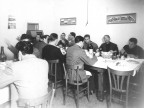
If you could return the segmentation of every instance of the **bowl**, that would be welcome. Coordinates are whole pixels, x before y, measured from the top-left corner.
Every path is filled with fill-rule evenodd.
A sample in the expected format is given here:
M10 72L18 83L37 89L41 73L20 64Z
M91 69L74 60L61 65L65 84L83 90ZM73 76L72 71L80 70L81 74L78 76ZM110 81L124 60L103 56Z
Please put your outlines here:
M102 52L102 57L108 59L112 58L112 53L110 52Z

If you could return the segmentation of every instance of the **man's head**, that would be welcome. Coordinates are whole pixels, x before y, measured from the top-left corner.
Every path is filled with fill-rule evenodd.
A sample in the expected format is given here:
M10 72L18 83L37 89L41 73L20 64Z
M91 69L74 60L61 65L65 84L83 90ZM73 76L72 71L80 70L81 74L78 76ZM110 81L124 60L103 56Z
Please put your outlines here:
M104 35L104 42L108 44L110 41L110 36L108 35Z
M31 39L32 39L30 35L26 34L22 34L19 41L31 41Z
M75 39L76 34L74 32L70 32L69 36L73 36Z
M41 39L40 35L37 35L36 37L36 41L40 41Z
M16 48L19 52L19 59L20 61L23 57L24 56L28 54L32 54L33 52L33 46L31 42L27 41L21 41L16 44Z
M61 39L64 40L66 35L67 34L63 33L61 35Z
M87 33L84 37L84 40L86 43L90 43L90 35L88 34Z
M83 43L84 39L82 36L76 36L75 41L75 43L81 47L82 48L83 47Z
M53 42L54 42L55 45L57 45L58 41L58 35L55 33L51 33L48 39L47 40L48 43Z
M16 46L17 50L22 52L23 55L28 54L32 54L33 52L33 46L31 42L27 41L21 41L17 43Z
M130 49L135 47L137 44L137 39L135 38L130 38L129 40L129 44L128 44Z

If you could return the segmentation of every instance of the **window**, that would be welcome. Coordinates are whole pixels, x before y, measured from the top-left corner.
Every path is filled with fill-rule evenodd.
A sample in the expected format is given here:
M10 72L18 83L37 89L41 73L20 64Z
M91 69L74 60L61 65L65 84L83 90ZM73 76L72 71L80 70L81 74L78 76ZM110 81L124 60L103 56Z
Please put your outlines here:
M39 30L39 23L27 23L27 30Z

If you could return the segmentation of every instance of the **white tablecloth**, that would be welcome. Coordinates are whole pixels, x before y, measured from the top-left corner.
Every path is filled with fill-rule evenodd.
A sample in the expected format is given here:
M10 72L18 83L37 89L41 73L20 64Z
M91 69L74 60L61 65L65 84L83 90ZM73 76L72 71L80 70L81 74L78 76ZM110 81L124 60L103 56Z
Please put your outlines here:
M123 60L118 59L116 60L109 59L105 59L101 57L98 57L98 61L92 66L105 69L107 69L107 67L109 67L115 70L123 71L127 71L134 70L133 76L134 76L141 66L144 61L144 59L134 59L130 58Z
M0 105L2 105L4 103L8 102L10 99L10 88L11 87L7 86L1 89L0 90ZM8 62L0 62L0 72L4 71L6 68L7 63L9 64L10 63L8 60ZM9 74L7 71L6 74Z
M0 105L8 101L9 101L9 100L10 96L9 98L10 94L9 96L10 91L9 93L9 87L4 87L6 88L0 89Z

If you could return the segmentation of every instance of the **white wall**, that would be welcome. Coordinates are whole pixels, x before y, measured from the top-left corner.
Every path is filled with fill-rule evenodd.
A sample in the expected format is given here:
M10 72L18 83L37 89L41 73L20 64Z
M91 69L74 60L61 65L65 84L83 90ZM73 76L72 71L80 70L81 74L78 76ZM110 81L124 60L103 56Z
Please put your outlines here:
M107 11L106 13L109 14L116 14L131 13L135 13L137 14L137 18L136 23L130 24L118 24L106 25L107 30L108 32L112 37L113 41L114 41L118 44L120 48L126 43L128 39L132 37L136 37L138 40L138 44L144 48L144 43L143 45L144 40L143 36L144 32L143 28L144 26L144 21L143 23L144 15L143 11L144 7L144 1L142 0L108 0L107 3L106 7Z
M54 27L53 26L53 6L53 2L52 2L48 0L4 0L0 0L0 46L5 46L5 52L8 56L8 58L12 58L13 56L13 55L7 48L6 50L7 45L5 43L5 39L11 40L10 41L14 46L17 42L16 37L22 35L20 34L26 33L27 28L27 24L28 22L33 23L39 23L39 29L45 30L44 31L44 33L47 34L51 33ZM11 15L15 16L16 20L16 29L8 29L8 16Z
M129 38L134 37L136 37L138 40L138 44L144 48L144 44L143 43L144 39L143 37L144 31L143 29L144 25L143 18L144 20L144 15L143 11L144 7L144 1L142 0L62 0L58 1L59 0L53 0L58 3L55 6L55 10L57 14L55 14L55 17L58 18L57 21L59 18L68 17L77 17L77 25L69 26L59 26L58 29L59 34L62 31L66 32L67 34L71 31L75 31L79 36L79 34L83 36L84 34L88 33L91 35L91 39L99 45L99 47L102 42L102 38L105 34L109 34L111 37L111 41L118 44L119 49L120 49L126 44L127 44ZM136 23L130 24L106 24L106 17L107 15L120 14L125 14L128 13L136 13L137 15L137 19ZM87 13L87 1L88 1L88 24L86 27ZM59 23L58 21L56 25L60 24Z
M144 0L7 0L1 0L0 3L0 46L3 45L6 47L5 41L4 43L5 38L10 40L12 44L16 45L14 44L18 41L16 41L16 37L26 32L27 27L27 23L30 22L39 23L40 27L40 29L44 30L44 33L47 34L54 32L58 33L59 35L63 32L65 32L68 36L68 33L74 31L77 35L81 35L84 36L84 34L89 33L91 36L92 41L96 42L99 46L102 42L102 38L105 34L109 34L111 37L111 41L117 43L120 50L124 45L125 45L130 37L136 37L138 40L138 44L144 48L144 43L143 45L144 40L143 36L144 32L143 28L144 26L144 12L143 14L144 6ZM106 24L106 15L120 14L124 14L127 13L136 13L137 15L137 22L132 24ZM67 26L60 26L60 18L68 18L70 17L76 17L77 19L77 25ZM8 15L12 15L16 17L16 29L7 29L8 23ZM8 49L5 48L7 54L10 59L13 56ZM88 1L88 24L86 27L87 17L87 1Z

